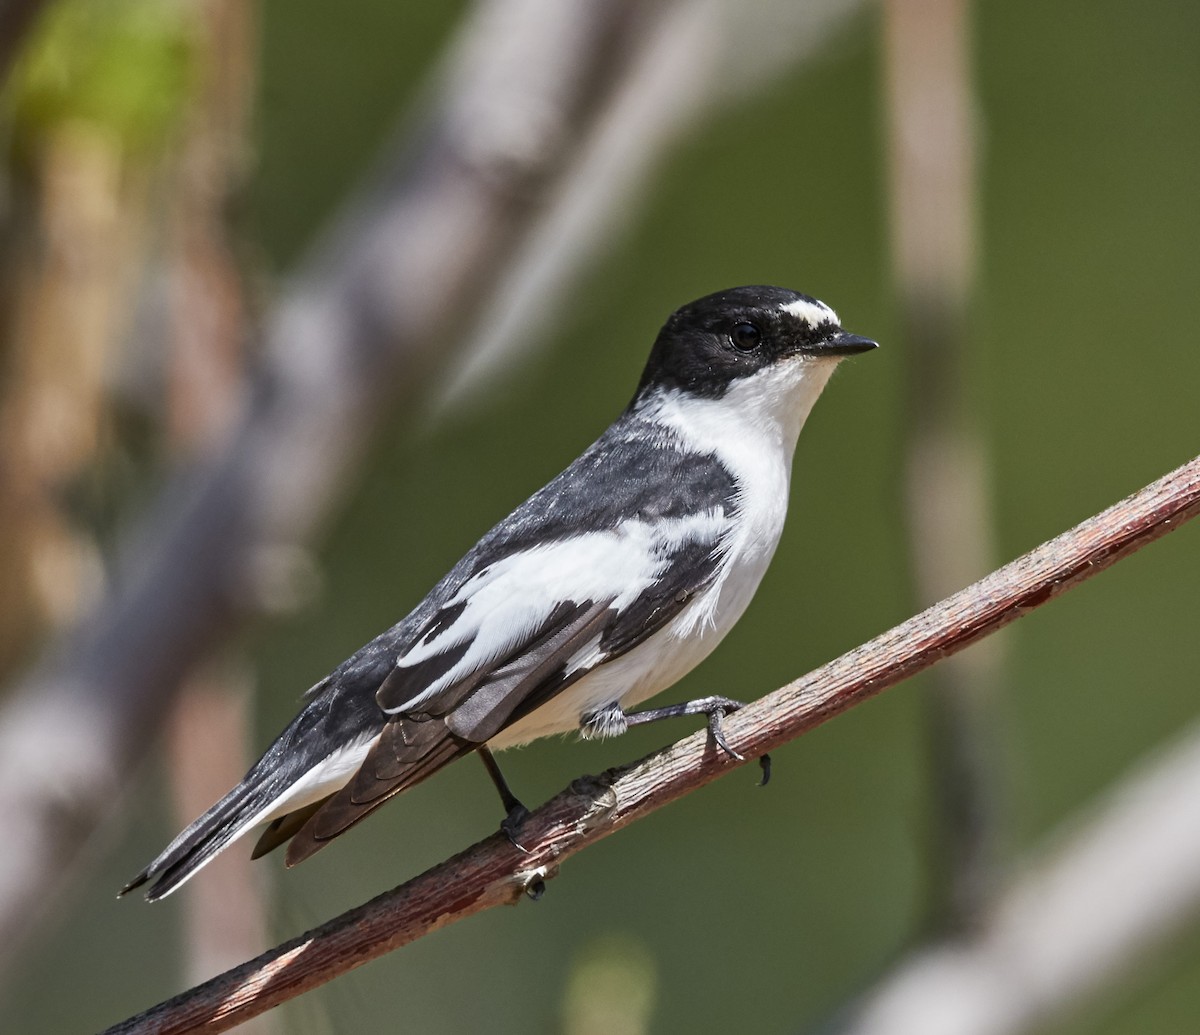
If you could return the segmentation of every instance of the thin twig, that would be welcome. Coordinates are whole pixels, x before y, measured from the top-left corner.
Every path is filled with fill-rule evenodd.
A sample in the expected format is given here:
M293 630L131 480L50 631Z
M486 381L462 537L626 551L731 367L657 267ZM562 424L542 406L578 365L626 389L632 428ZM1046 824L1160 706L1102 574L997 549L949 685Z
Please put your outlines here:
M528 886L552 876L563 861L583 848L743 764L717 750L703 733L692 735L634 765L579 781L534 812L523 827L521 851L498 833L401 886L249 962L108 1030L107 1035L175 1035L187 1032L219 1032L443 926L496 905L516 900ZM1199 457L1146 488L875 639L730 716L725 723L725 734L748 759L762 756L869 697L900 682L1013 621L1200 513L1200 461Z

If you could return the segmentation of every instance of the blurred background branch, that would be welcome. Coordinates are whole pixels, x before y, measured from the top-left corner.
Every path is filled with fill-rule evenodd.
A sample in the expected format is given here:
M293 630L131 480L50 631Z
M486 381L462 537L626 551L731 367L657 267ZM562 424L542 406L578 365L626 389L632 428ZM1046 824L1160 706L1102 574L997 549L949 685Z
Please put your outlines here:
M1200 915L1200 828L1194 804L1200 794L1200 731L1192 731L1138 766L1051 839L1050 847L1025 861L972 933L925 945L902 962L851 1010L853 1019L837 1030L850 1035L1021 1035L1110 999L1114 985L1160 956Z
M108 594L8 698L0 722L0 820L13 834L14 847L0 859L0 939L5 959L12 959L35 918L57 896L50 893L145 749L183 675L244 617L287 595L307 542L332 505L382 408L412 397L488 296L490 284L527 227L539 197L563 173L565 158L622 72L626 35L640 32L655 3L589 3L567 6L535 0L512 4L482 3L439 72L440 91L421 127L408 134L292 282L264 329L260 361L235 406L229 432L162 490L160 503L125 546Z
M480 393L514 377L570 304L574 284L634 225L660 168L701 121L766 89L782 75L816 56L850 17L865 6L865 0L816 0L800 5L774 0L749 5L732 0L689 0L669 3L629 55L626 74L609 100L594 129L573 156L573 170L551 197L528 238L504 275L486 320L476 328L434 401L438 413L478 400ZM738 68L738 75L713 75L713 69Z
M905 519L916 607L925 607L987 571L994 561L985 449L970 416L968 319L978 251L975 170L976 105L973 91L969 0L887 0L883 15L892 261L899 306L899 344L906 351ZM931 772L932 851L926 875L932 925L967 929L981 920L998 875L1000 726L996 704L1003 639L994 639L932 671L927 678Z
M211 452L231 430L234 403L244 389L251 358L245 353L251 336L249 295L241 267L234 219L249 171L249 137L257 64L257 9L245 0L188 0L196 24L197 82L183 120L175 191L168 202L166 325L160 330L170 349L166 379L166 432L176 467ZM167 767L176 823L181 829L238 781L251 762L250 749L256 738L251 721L254 682L248 660L226 648L217 660L203 662L182 674L176 702L165 718ZM184 971L198 982L269 945L266 900L261 887L265 875L242 853L213 861L220 869L218 879L195 888L184 900ZM274 1018L260 1018L249 1024L246 1035L264 1035L278 1029Z
M5 0L0 6L0 89L2 89L13 62L30 30L46 4L45 0Z

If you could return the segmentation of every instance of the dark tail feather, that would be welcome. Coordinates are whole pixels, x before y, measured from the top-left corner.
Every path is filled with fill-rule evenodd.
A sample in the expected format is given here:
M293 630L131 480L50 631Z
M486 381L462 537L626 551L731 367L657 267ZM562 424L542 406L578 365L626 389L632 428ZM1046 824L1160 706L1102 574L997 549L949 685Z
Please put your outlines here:
M261 787L252 787L244 783L236 787L177 836L159 856L122 888L118 895L123 895L151 881L155 882L146 894L147 901L155 901L164 897L178 887L246 830L248 824L272 799L274 794Z
M354 777L340 790L321 803L321 807L302 825L289 844L285 864L290 867L308 858L395 795L421 782L452 761L474 750L479 745L454 737L439 719L419 722L404 720L390 722Z
M257 859L269 853L291 839L318 810L332 797L328 796L302 808L277 818L267 825L257 842L251 855L251 859Z

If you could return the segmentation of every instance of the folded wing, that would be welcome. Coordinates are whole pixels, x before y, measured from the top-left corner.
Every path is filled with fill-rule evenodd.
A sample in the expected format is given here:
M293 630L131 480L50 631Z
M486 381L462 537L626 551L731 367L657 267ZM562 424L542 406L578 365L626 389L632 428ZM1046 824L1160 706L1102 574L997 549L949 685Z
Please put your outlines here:
M661 525L629 526L618 536L600 532L525 552L481 569L432 615L376 692L376 702L389 719L355 775L305 822L288 846L288 865L302 861L392 797L493 738L501 730L559 694L596 667L635 648L681 612L714 578L719 567L721 515L701 514L664 538ZM592 591L584 600L555 600L554 590L561 584Z
M292 838L286 857L289 865L302 861L398 793L424 780L449 762L477 748L507 724L518 710L526 711L564 689L584 673L583 669L572 671L571 660L596 639L613 619L611 601L561 602L548 618L487 671L478 670L445 688L437 698L424 698L422 711L402 710L391 716L373 747L349 783L326 801ZM405 691L408 670L399 667L380 688L377 696L384 709Z

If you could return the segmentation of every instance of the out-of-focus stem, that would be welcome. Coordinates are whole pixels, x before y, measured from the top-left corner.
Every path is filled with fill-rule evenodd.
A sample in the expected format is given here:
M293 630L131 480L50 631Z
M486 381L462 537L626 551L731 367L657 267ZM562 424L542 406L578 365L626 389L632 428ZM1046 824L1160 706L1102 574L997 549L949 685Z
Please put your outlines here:
M966 373L967 319L976 250L974 129L967 0L894 0L884 6L893 263L908 371L908 429L905 466L906 511L916 603L923 606L963 586L989 568L992 554L985 453L968 413ZM997 750L994 705L1000 655L994 640L956 658L930 674L929 725L932 753L937 854L933 861L931 896L935 919L956 927L973 925L987 904L997 865Z
M246 343L249 338L244 290L228 220L232 199L242 187L246 150L245 134L253 97L256 10L244 0L195 0L199 81L187 115L175 178L168 245L170 366L168 374L167 436L175 452L182 457L204 456L228 432L247 371ZM177 824L185 826L240 779L248 764L251 678L238 678L231 664L208 663L187 674L168 722L167 759ZM245 854L232 853L214 861L207 876L184 891L185 970L192 980L202 980L263 949L268 941L261 877ZM277 1030L273 1018L258 1017L249 1024L258 1035Z
M45 909L68 861L117 796L123 780L161 723L182 677L247 615L267 607L279 586L278 572L299 570L294 560L328 514L384 407L409 401L487 296L507 258L523 239L539 201L563 174L567 157L591 127L601 102L624 72L623 54L657 4L627 0L586 0L568 5L544 0L479 3L435 80L438 86L419 128L399 145L293 280L267 325L255 368L237 399L232 428L211 455L176 472L122 556L113 590L5 699L0 720L0 813L13 850L0 854L0 959L11 960Z

